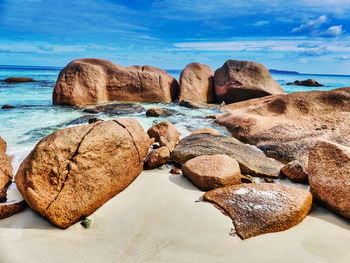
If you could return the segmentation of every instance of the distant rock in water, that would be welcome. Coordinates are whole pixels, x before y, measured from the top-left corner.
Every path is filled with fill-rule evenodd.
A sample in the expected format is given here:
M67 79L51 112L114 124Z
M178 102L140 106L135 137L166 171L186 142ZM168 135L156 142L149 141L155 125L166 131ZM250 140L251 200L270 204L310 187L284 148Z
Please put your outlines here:
M4 105L0 108L3 109L12 109L17 107L7 104Z
M252 184L248 184L234 185L216 189L205 193L204 200L215 204L216 206L225 211L228 216L232 219L237 234L244 239L267 233L282 231L286 230L300 223L308 214L312 206L312 196L309 191L301 189L278 184L264 183L256 183Z
M287 94L275 95L232 104L220 108L229 112L228 113L218 116L215 122L226 127L234 137L247 143L255 145L263 151L268 156L276 159L286 164L295 160L299 160L307 171L308 163L309 149L319 140L324 140L350 146L350 135L349 131L350 123L350 87L348 88L342 88L329 91L320 91L296 92Z
M214 97L214 85L213 81L214 73L212 69L209 66L198 63L190 63L185 67L181 73L179 82L180 86L179 101L185 100L188 101L210 103L215 102Z
M90 104L99 104L114 101L151 102L171 102L178 98L179 88L177 80L165 71L161 69L150 66L139 66L123 67L106 60L98 59L77 59L68 64L59 74L53 93L53 105L68 105L72 106L77 105L82 106Z
M311 79L309 79L301 81L297 80L294 82L287 83L286 85L294 85L299 86L316 87L321 87L325 86L319 83L315 80Z
M90 106L86 107L83 111L89 113L97 114L98 113L104 113L110 115L123 115L127 114L140 113L144 111L145 109L143 105L132 103L123 103L125 104L119 103L113 103L115 104L110 104L100 105Z
M21 77L8 77L10 78L6 78L4 81L8 83L18 83L31 82L35 82L35 80L31 78Z
M217 69L215 73L214 78L216 100L219 104L224 101L226 104L262 97L274 94L284 94L285 92L272 77L266 67L258 63L245 61L231 60L227 60L221 68Z
M146 115L152 117L161 117L172 116L173 114L173 112L167 109L163 108L151 108L146 111Z

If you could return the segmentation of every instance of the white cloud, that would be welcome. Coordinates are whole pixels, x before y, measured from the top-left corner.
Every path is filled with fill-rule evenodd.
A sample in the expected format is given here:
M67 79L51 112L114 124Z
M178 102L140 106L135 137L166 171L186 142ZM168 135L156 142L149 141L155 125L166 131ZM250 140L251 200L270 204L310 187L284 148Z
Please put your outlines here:
M343 32L342 25L338 25L340 26L332 26L330 27L325 31L320 35L327 37L337 37L343 34Z

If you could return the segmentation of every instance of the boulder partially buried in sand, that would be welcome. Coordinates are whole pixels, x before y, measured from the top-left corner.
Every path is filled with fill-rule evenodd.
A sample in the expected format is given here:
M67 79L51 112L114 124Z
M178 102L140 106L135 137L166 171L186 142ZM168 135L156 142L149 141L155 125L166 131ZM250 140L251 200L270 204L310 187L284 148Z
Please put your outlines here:
M159 167L165 164L170 158L170 151L168 147L166 146L164 146L159 148L151 150L147 156L145 160L145 164L144 165L146 169L154 169Z
M282 167L281 172L293 181L302 183L306 183L308 179L308 174L306 170L304 168L301 162L297 160L296 160L289 163Z
M310 192L302 189L275 184L258 183L260 184L248 184L234 185L213 190L204 194L204 200L214 203L228 215L232 219L237 234L243 239L245 239L262 234L286 230L300 223L308 214L312 205L312 196Z
M214 77L215 91L216 101L220 103L223 101L227 104L266 96L274 94L281 94L285 93L282 87L280 87L270 74L266 67L258 63L246 61L231 60L227 60L222 67L216 70Z
M315 146L310 149L309 164L309 174L308 174L310 189L315 199L316 199L333 211L349 219L350 219L350 147L346 147L338 144L322 141L318 141Z
M203 191L207 191L216 188L241 183L241 173L240 168L238 162L234 159L226 155L219 154L217 155L205 155L199 156L187 161L182 167L183 174L196 186Z
M225 154L233 158L238 161L241 170L243 174L249 174L253 176L259 176L277 178L280 176L281 163L266 157L261 151L250 145L244 144L236 139L228 136L223 136L207 134L196 134L185 137L181 140L172 153L172 157L173 161L181 165L182 165L189 160L198 156L205 155Z
M298 92L282 95L275 95L232 104L221 108L230 112L218 116L215 122L226 127L231 132L232 136L240 140L258 147L268 156L276 159L286 164L295 160L299 160L307 171L308 163L309 149L319 140L325 140L345 145L350 146L350 135L349 131L350 123L350 88L342 88L329 91L320 91Z
M57 131L41 140L34 149L26 158L21 165L15 177L16 184L28 205L55 225L61 228L67 228L82 218L88 216L114 196L126 188L142 171L144 158L148 151L151 141L139 123L133 119L117 119L112 121L98 122Z
M179 82L180 86L179 101L186 100L184 101L200 102L209 103L214 102L214 85L213 80L214 72L209 66L198 63L191 63L186 66L181 73Z
M68 64L59 74L53 93L53 103L56 105L76 105L81 106L89 104L98 104L113 101L154 102L171 102L178 97L178 83L173 77L163 70L150 66L139 66L123 67L106 60L98 59L77 59Z

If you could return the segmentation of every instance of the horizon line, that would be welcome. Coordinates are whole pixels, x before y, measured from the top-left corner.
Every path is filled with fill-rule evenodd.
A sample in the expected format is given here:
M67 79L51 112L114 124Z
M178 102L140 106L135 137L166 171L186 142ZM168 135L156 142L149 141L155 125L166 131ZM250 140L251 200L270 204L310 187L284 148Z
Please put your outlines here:
M34 69L41 70L39 69L56 70L60 70L64 68L66 66L45 66L25 65L1 65L0 63L0 69ZM300 75L304 75L329 76L350 77L350 74L332 74L312 73L302 73L297 71L289 70L271 69L267 69L270 71L274 71L276 72L271 72L269 73L276 74L281 74ZM168 72L173 71L178 71L179 74L184 69L163 69Z

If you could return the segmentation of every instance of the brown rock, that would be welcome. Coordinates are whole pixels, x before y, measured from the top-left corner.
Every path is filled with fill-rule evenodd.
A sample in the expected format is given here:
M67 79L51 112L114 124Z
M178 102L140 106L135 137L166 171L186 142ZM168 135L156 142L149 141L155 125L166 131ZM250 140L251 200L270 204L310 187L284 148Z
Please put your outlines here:
M240 168L238 162L234 159L226 155L220 154L216 155L204 155L196 157L187 161L182 167L183 174L196 186L203 191L207 191L216 188L241 183L241 173Z
M214 102L214 85L213 80L214 72L209 66L198 63L192 63L187 65L181 73L179 83L180 81L180 90L179 101L185 100L195 102L202 102L207 103Z
M301 222L308 214L312 205L312 196L310 192L302 189L290 187L278 184L261 183L257 184L248 184L234 185L213 190L204 194L204 200L212 202L227 213L233 221L237 234L243 239L245 239L262 234L287 230Z
M25 203L24 201L20 201L22 202L7 204L0 204L0 219L2 219L6 218L23 211L25 207Z
M163 121L149 128L147 132L150 138L155 138L155 141L159 143L161 147L163 146L167 146L171 152L175 147L179 139L180 134L177 130L175 126L171 123L167 121Z
M17 107L7 104L4 105L0 108L3 109L12 109Z
M151 117L155 117L172 116L173 114L173 112L167 109L159 108L151 108L146 111L146 115Z
M306 79L308 80L304 80L302 81L296 80L296 81L292 83L288 83L285 85L294 85L299 86L316 87L321 87L325 86L319 83L315 80L311 79Z
M18 188L28 205L55 225L61 228L66 228L78 221L84 216L88 216L114 196L126 188L141 172L143 167L143 161L148 151L150 144L150 139L138 122L133 119L117 119L112 121L98 122L56 131L39 142L34 149L26 158L21 165L16 175L15 180Z
M232 137L207 134L196 134L185 137L181 140L172 153L172 160L176 163L182 165L189 160L198 156L205 155L209 155L224 154L229 156L238 161L241 170L243 174L248 174L253 176L257 176L279 178L280 176L281 163L266 157L261 151L250 145L245 144Z
M77 59L68 64L59 74L53 94L53 103L56 105L77 105L81 106L89 104L98 104L113 101L128 101L151 102L171 102L178 97L178 83L173 77L163 70L150 66L139 66L123 67L106 60L98 59Z
M281 172L292 180L292 181L304 183L307 182L308 173L307 172L304 168L301 162L297 160L296 160L286 164L283 168L282 166Z
M322 141L318 141L315 146L310 149L308 179L309 179L310 189L314 197L324 205L333 211L349 219L350 219L350 147L346 147L338 144Z
M227 60L221 68L217 69L214 76L215 92L217 102L221 103L223 100L227 104L266 96L274 94L281 94L285 93L284 91L271 76L266 67L260 64L253 62L233 60Z
M144 167L147 169L154 169L159 167L163 165L169 160L170 156L170 151L168 147L166 146L164 146L157 149L153 149L146 157Z
M4 81L8 83L16 83L31 82L35 82L35 80L31 78L21 77L8 77L10 78L6 78Z
M191 133L192 135L197 134L205 134L220 135L220 134L217 130L210 128L204 128L196 130Z
M341 144L350 146L350 135L349 131L350 123L350 88L342 88L329 91L320 91L298 92L287 94L275 95L228 105L221 109L230 111L228 113L218 116L215 122L226 127L231 132L232 136L247 143L255 145L261 149L268 156L274 158L286 164L295 160L299 160L307 171L309 150L315 144L317 140L325 140Z
M0 136L0 193L1 191L0 198L0 202L4 202L7 200L6 197L6 191L8 187L11 183L12 182L13 170L11 162L12 162L12 158L9 157L5 152L7 148L6 143Z
M184 107L194 109L199 109L214 108L220 108L217 105L213 104L209 104L201 102L195 102L187 100L180 100L179 103L179 105Z
M171 169L170 172L172 174L177 174L177 175L181 174L180 170L177 168L175 167Z

